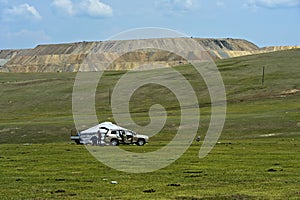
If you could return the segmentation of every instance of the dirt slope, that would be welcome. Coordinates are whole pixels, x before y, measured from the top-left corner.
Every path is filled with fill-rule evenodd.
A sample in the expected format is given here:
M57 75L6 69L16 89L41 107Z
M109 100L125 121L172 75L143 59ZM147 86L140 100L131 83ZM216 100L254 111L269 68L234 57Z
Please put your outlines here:
M120 57L117 51L120 51L119 44L115 41L108 41L102 42L81 42L65 44L59 44L39 45L33 49L15 50L4 50L0 51L0 71L5 72L74 72L82 70L86 71L91 70L99 70L99 68L92 69L81 64L89 53L97 51L103 51L111 53L104 53L101 58L104 62L108 60L116 60L110 67L110 69L130 69L148 62L172 66L185 63L186 61L180 57L170 52L157 50L138 51L136 52L128 53ZM262 49L247 40L226 38L227 39L194 38L211 56L214 59L221 59L259 53L264 52L281 50L285 47L275 48L270 47ZM180 38L166 38L164 39L150 39L146 41L156 44L163 45L167 42L177 42L181 40ZM126 47L130 45L130 41L122 41L122 45ZM136 40L135 42L143 43L146 40Z

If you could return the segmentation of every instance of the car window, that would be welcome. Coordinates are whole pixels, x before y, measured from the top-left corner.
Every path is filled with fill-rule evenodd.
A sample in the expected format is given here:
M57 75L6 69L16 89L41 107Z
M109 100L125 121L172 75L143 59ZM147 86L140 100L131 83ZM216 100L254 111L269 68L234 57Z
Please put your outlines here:
M132 136L134 134L132 132L128 131L126 131L126 135Z

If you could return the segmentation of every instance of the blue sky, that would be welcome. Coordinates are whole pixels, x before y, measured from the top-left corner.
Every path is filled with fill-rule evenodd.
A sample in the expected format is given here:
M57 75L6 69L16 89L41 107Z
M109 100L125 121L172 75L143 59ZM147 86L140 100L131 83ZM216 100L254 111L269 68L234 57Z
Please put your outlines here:
M172 29L194 37L233 38L239 38L246 39L260 46L285 45L300 45L300 0L151 0L42 0L0 0L0 49L32 48L39 44L60 43L87 41L95 41L104 40L120 32L135 28L150 27L158 27Z

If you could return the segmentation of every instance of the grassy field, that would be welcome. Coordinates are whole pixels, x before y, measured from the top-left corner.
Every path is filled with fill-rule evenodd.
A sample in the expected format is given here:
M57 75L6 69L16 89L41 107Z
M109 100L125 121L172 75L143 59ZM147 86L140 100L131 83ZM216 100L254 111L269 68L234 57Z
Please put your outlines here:
M208 156L203 159L197 158L201 143L194 142L182 157L169 166L155 172L142 174L131 174L110 169L92 157L84 146L76 145L69 141L70 130L74 127L72 112L72 92L76 73L54 73L14 74L0 73L0 185L0 199L300 199L300 93L300 66L300 50L291 50L223 60L216 62L225 84L228 102L226 122L219 142ZM178 103L166 89L149 84L135 94L131 102L132 114L137 123L146 124L150 121L147 117L148 108L154 103L163 103L169 116L165 127L162 132L151 139L149 144L143 147L131 146L121 146L125 150L138 152L153 151L162 147L173 137L174 125L179 123ZM189 65L175 68L186 77L197 91L201 114L201 126L197 134L203 137L208 126L210 117L210 100L203 81ZM108 106L109 95L114 85L124 72L106 72L100 82L95 102L107 102L95 104L99 121L112 120L112 115ZM150 90L160 94L166 94L167 98L150 99L145 96L143 90ZM261 84L262 70L265 66L265 83ZM119 184L110 184L115 180Z

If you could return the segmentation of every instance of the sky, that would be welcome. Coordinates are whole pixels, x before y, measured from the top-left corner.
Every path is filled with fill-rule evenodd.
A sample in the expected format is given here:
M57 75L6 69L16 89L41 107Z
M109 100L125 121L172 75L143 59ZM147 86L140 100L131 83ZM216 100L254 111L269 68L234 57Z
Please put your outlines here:
M147 27L155 27L171 29L183 33L188 36L204 38L237 38L249 40L260 47L269 46L292 45L300 45L300 0L41 0L0 0L0 49L9 49L32 48L40 44L51 44L88 41L103 41L121 32L133 29Z

